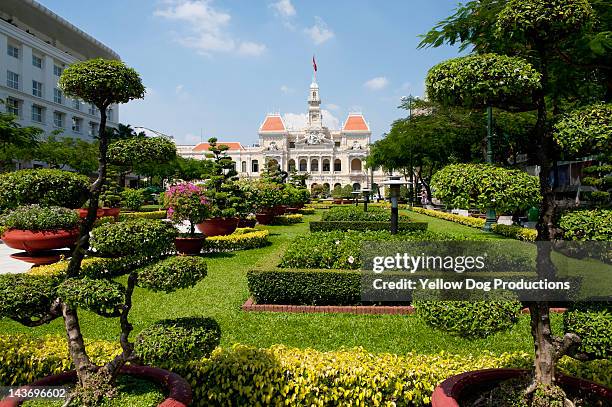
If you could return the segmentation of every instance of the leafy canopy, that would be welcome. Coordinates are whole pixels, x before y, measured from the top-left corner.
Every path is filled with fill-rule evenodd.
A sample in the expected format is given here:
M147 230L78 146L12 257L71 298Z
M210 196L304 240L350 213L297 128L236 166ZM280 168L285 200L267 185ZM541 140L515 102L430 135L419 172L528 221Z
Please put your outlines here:
M566 116L555 125L555 130L554 137L558 145L572 154L588 155L602 153L612 153L612 104L594 104L572 112Z

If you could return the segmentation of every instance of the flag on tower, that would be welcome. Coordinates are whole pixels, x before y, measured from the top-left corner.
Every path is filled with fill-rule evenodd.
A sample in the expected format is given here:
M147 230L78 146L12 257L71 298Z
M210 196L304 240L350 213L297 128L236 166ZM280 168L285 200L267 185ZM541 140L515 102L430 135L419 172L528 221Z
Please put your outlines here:
M316 62L315 57L313 54L313 58L312 60L313 64L313 68L316 73L317 71L317 66Z

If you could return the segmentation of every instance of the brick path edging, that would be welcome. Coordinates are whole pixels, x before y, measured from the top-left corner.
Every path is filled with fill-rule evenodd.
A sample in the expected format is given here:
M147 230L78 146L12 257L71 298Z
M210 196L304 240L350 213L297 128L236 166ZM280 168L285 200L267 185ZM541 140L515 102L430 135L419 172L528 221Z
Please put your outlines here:
M275 312L298 313L337 313L387 315L408 315L412 314L416 311L413 306L385 306L373 305L333 306L329 305L323 306L299 305L265 304L256 304L251 296L241 307L244 312ZM558 313L566 312L566 308L551 308L549 312ZM529 314L529 310L526 308L520 311L525 314Z

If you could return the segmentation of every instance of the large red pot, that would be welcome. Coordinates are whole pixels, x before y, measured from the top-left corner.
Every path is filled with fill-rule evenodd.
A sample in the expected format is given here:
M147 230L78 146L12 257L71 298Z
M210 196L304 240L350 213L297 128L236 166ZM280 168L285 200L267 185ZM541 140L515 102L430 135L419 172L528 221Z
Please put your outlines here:
M256 223L257 223L257 219L253 218L240 218L238 224L237 228L251 228L255 227Z
M287 206L285 205L278 205L273 208L273 211L276 216L279 216L284 214L287 208Z
M188 382L180 376L174 373L158 368L144 366L124 365L119 373L151 381L157 384L168 392L168 397L157 407L186 407L192 402L192 395L191 388ZM20 389L26 389L36 387L45 387L65 385L71 383L75 383L77 379L76 371L73 370L56 375L48 376ZM23 399L7 397L0 402L0 407L19 407L24 400Z
M88 213L88 209L86 208L79 208L78 211L80 218L86 218ZM100 208L97 209L96 217L99 218L103 217L105 212L104 209Z
M300 208L298 207L289 207L286 209L286 213L292 214L296 214L299 213Z
M120 212L120 208L102 208L104 212L103 211L103 216L106 217L113 217L116 219L118 219Z
M460 407L459 402L463 396L473 394L480 389L482 385L498 382L520 377L530 373L530 371L522 369L486 369L484 370L472 371L453 376L442 382L434 391L432 398L432 407ZM557 373L556 377L558 385L565 389L570 389L581 390L585 392L599 396L605 399L612 399L612 390L604 386L585 380Z
M201 223L197 224L198 230L203 233L207 236L212 236L227 235L231 234L236 230L238 223L238 218L234 217L228 218L216 217L218 218L214 218L208 219Z
M264 225L268 225L272 223L275 217L275 216L274 212L264 212L260 213L256 213L256 219L258 223Z
M68 230L42 231L35 231L15 229L8 229L1 237L5 244L9 247L19 250L23 250L29 253L59 249L75 245L79 235L79 229L75 228Z
M178 253L186 255L195 255L200 254L201 250L202 250L205 238L204 236L197 236L193 237L175 237L175 246Z

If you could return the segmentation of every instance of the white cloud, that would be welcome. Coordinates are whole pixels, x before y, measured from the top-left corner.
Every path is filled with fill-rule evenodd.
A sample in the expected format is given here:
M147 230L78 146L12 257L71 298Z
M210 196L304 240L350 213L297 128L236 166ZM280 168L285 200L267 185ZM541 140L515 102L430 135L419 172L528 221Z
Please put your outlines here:
M305 113L283 113L283 119L287 127L291 129L304 129L307 125L308 119L308 115ZM336 117L328 110L322 108L321 113L323 121L323 125L331 129L340 129L340 120Z
M293 91L294 90L286 85L282 85L280 88L281 92L285 94L292 93Z
M296 15L296 11L295 8L291 2L291 0L280 0L270 4L270 7L274 9L281 17L286 18L292 17Z
M233 52L243 55L259 55L265 51L265 45L233 38L227 31L231 18L230 14L212 7L212 0L162 0L162 6L154 11L155 16L180 23L182 31L177 34L177 42L186 47L194 49L200 54L209 55L215 52Z
M321 44L333 38L335 35L333 31L329 29L327 25L321 17L315 16L315 23L312 27L304 29L304 32L309 35L313 42L317 45Z
M364 83L364 86L370 90L377 91L375 90L380 90L384 88L388 85L389 81L386 77L376 77L369 80Z
M325 105L327 108L327 109L335 111L339 109L341 107L336 104L330 103Z
M176 94L180 94L184 89L184 85L180 84L176 86L175 91Z

